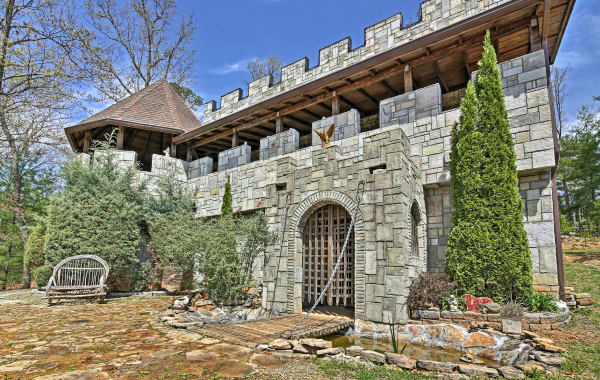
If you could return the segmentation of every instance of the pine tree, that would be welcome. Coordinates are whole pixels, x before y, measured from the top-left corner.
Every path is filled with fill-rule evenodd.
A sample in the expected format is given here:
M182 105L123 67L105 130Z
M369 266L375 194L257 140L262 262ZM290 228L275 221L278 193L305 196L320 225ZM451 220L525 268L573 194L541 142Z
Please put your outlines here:
M224 216L228 215L232 215L233 211L232 204L232 196L231 189L230 180L229 176L227 182L225 185L225 191L223 197L223 201L221 209L221 215Z
M519 194L516 160L507 112L501 86L500 74L495 53L488 32L485 39L484 51L474 83L469 85L467 95L461 104L461 114L460 126L455 126L452 141L451 185L453 205L455 209L453 216L453 229L450 233L447 252L447 274L468 292L492 297L501 300L521 294L530 289L532 284L531 261L527 237L522 220L523 203Z

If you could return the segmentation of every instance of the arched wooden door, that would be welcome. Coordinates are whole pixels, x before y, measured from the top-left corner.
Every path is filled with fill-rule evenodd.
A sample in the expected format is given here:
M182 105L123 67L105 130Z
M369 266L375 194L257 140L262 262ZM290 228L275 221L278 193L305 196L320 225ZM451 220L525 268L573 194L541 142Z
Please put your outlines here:
M322 207L313 212L305 224L303 239L303 267L304 271L303 290L303 303L311 304L315 302L323 290L336 264L345 240L348 229L351 223L351 216L342 206L330 204ZM334 279L323 298L321 304L335 306L354 306L354 232L352 232L344 257Z

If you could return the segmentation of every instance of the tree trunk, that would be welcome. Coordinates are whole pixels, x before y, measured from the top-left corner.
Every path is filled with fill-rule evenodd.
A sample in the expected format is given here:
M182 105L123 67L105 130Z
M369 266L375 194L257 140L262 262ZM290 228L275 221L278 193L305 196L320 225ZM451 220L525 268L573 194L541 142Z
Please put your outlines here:
M20 158L15 139L10 130L6 117L6 104L4 99L0 106L0 126L9 146L11 159L11 172L13 176L14 185L13 192L13 206L15 210L15 216L21 232L21 236L24 248L28 239L28 235L24 212L21 203L21 185ZM9 0L5 6L5 12L4 23L0 35L0 90L4 90L4 82L5 68L3 64L7 60L9 45L9 36L13 25L12 24L14 13L14 0ZM29 268L24 263L23 270L23 280L22 289L29 289L31 280Z
M570 196L568 184L566 180L566 174L563 173L563 177L562 181L564 194L565 202L565 208L567 211L567 219L571 220L574 226L575 224L575 220L574 215L570 209Z

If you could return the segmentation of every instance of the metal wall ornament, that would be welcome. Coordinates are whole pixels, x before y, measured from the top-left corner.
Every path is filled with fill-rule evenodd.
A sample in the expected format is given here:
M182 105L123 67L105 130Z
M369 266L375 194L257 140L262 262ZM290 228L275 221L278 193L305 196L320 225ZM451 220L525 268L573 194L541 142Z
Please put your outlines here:
M334 123L329 126L329 128L325 131L314 130L320 138L322 142L322 147L327 147L331 145L330 140L330 139L333 135L335 130L335 123Z

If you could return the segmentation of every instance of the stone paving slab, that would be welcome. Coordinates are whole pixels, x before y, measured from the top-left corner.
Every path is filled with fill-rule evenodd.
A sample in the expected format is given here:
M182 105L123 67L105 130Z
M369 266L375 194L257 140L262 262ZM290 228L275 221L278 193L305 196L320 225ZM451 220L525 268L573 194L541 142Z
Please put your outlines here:
M160 313L173 302L174 297L134 297L111 299L105 304L89 303L85 300L61 301L58 305L48 306L38 297L24 293L19 295L20 303L0 304L0 378L53 380L186 378L191 379L203 379L219 373L222 377L245 376L273 369L282 361L268 355L256 356L250 348L184 330L168 328L159 319ZM3 300L7 299L4 292Z

